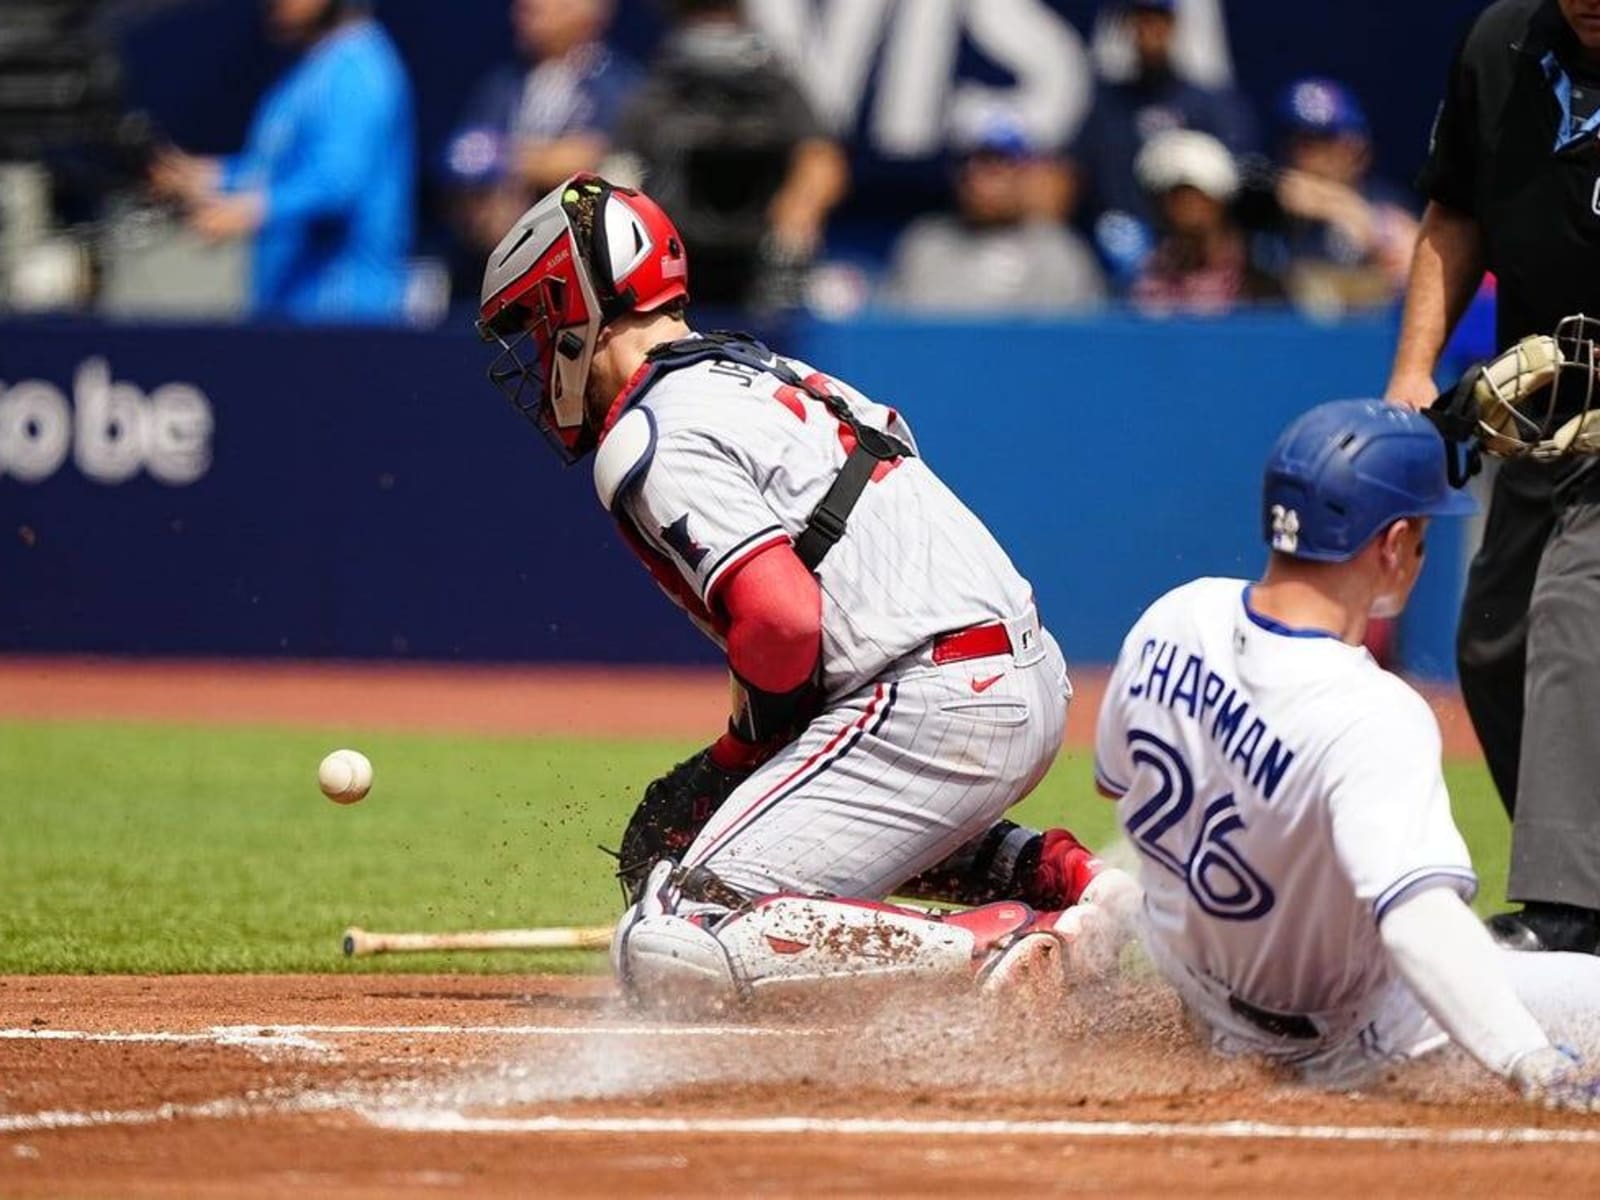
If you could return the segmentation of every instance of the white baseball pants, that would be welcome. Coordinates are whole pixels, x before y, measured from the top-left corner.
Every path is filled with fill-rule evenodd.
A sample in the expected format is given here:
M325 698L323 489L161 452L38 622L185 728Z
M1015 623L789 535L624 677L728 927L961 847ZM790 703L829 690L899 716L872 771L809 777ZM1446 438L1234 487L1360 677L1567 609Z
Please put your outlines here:
M1213 1049L1226 1056L1258 1056L1293 1068L1308 1083L1319 1087L1346 1088L1362 1086L1386 1065L1420 1058L1446 1047L1451 1040L1402 980L1393 980L1363 1020L1342 1036L1319 1042L1271 1036L1231 1009L1225 990L1175 966L1162 972L1178 991L1190 1013L1208 1035ZM1600 1056L1600 957L1576 954L1500 951L1501 963L1517 994L1554 1043L1569 1045L1589 1059ZM1152 955L1160 964L1162 956L1152 945Z
M876 681L845 697L814 720L805 733L736 790L685 853L684 868L704 866L729 886L750 898L782 891L876 899L947 858L991 826L1043 778L1060 749L1071 688L1060 649L1032 614L1008 623L1014 653L936 665L930 647L897 663Z

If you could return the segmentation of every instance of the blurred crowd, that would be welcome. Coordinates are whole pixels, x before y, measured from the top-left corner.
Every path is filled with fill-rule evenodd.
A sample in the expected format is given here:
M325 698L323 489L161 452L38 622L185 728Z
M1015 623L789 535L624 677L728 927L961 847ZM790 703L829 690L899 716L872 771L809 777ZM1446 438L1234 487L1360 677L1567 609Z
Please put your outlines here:
M948 207L918 216L869 256L832 257L830 220L850 193L850 152L819 118L788 63L747 23L738 0L660 0L667 31L647 62L633 61L608 39L614 0L508 0L518 59L477 82L443 146L419 146L407 67L366 0L264 0L268 31L294 58L259 103L244 143L232 155L201 157L152 134L138 149L134 209L158 211L204 253L234 250L244 312L301 321L432 319L474 298L483 255L535 197L575 171L592 170L646 187L676 218L693 256L695 299L702 304L776 311L809 305L834 313L867 303L928 313L1075 312L1123 302L1149 314L1226 312L1246 303L1291 303L1320 313L1389 305L1400 292L1415 230L1415 200L1408 190L1374 176L1371 132L1359 98L1335 80L1308 76L1287 88L1272 113L1257 113L1236 89L1188 80L1175 64L1176 0L1104 0L1131 50L1126 73L1096 80L1089 115L1069 145L1050 145L1003 105L968 114L950 135ZM94 264L75 272L73 251L41 225L32 255L21 245L12 216L8 308L74 306L118 290ZM0 172L0 205L28 212L28 176L11 167ZM122 293L174 287L182 272L155 259ZM417 229L429 221L449 236L419 260ZM14 0L60 13L74 0Z

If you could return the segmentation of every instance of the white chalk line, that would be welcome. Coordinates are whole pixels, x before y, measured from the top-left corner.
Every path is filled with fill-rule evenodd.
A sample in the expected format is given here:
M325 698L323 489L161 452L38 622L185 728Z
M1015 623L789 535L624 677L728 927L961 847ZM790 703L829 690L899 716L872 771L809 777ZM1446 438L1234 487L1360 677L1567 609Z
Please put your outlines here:
M167 1103L148 1109L83 1111L57 1110L15 1115L0 1114L0 1134L154 1125L181 1120L209 1120L353 1112L375 1127L392 1132L519 1135L595 1135L816 1136L930 1138L1003 1137L1127 1140L1132 1139L1389 1143L1436 1145L1600 1145L1600 1129L1492 1128L1411 1128L1395 1126L1292 1125L1240 1120L1208 1123L1038 1120L909 1119L808 1117L688 1118L528 1116L522 1117L472 1116L453 1110L376 1108L339 1093L314 1092L284 1097L225 1098L196 1104Z
M0 1040L129 1043L205 1043L255 1046L270 1045L313 1050L322 1048L315 1038L375 1035L573 1038L622 1037L679 1038L716 1037L783 1038L825 1036L835 1031L817 1028L783 1028L748 1026L622 1025L591 1024L587 1025L358 1025L265 1024L213 1027L200 1031L95 1031L40 1028L0 1028Z
M154 1125L184 1119L233 1119L262 1115L289 1115L346 1111L353 1107L351 1097L314 1092L295 1096L271 1096L265 1093L253 1097L220 1099L194 1104L165 1103L149 1109L111 1110L51 1110L25 1114L0 1114L0 1134L45 1132L60 1130Z
M452 1110L373 1108L343 1094L314 1092L284 1098L228 1098L190 1105L168 1103L150 1109L87 1111L62 1110L0 1116L0 1134L152 1125L187 1119L219 1119L354 1112L375 1127L391 1132L519 1135L832 1136L916 1138L1033 1137L1086 1140L1292 1141L1504 1146L1537 1144L1600 1145L1600 1129L1492 1128L1411 1128L1395 1126L1294 1125L1240 1120L1208 1123L1107 1121L850 1118L784 1116L737 1118L566 1117L560 1116L497 1117L471 1116Z
M1519 1144L1561 1144L1600 1145L1600 1129L1486 1128L1428 1128L1297 1125L1244 1121L1206 1123L1042 1120L890 1119L812 1117L691 1118L525 1116L521 1117L481 1117L451 1111L362 1109L360 1114L375 1126L391 1131L416 1132L551 1135L638 1135L642 1134L764 1136L799 1135L888 1137L1043 1137L1078 1139L1257 1140L1332 1142L1504 1145Z
M375 1107L344 1094L316 1093L276 1097L264 1094L184 1105L169 1103L146 1109L86 1111L62 1110L0 1116L0 1133L150 1125L184 1119L234 1119L256 1116L354 1112L376 1127L392 1131L540 1135L657 1135L934 1137L1050 1137L1076 1139L1269 1140L1329 1142L1505 1145L1528 1144L1600 1145L1600 1129L1582 1129L1291 1125L1246 1121L1201 1123L1096 1121L797 1117L699 1118L516 1116L472 1116L453 1110ZM213 1026L203 1031L100 1031L40 1029L0 1029L0 1040L159 1043L197 1043L326 1051L313 1037L380 1035L588 1038L612 1036L689 1037L786 1037L827 1035L830 1029L717 1026L590 1025L290 1025Z

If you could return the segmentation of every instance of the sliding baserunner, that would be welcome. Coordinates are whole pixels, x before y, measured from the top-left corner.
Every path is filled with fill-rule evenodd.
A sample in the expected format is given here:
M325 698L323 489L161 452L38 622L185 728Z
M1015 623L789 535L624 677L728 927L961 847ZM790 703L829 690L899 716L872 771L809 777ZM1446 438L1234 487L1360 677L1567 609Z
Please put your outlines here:
M1442 440L1424 417L1374 400L1319 406L1290 425L1273 449L1266 472L1261 521L1272 554L1263 580L1200 579L1163 596L1142 616L1124 643L1097 726L1096 772L1141 858L1146 942L1155 960L1221 1053L1259 1055L1292 1066L1313 1083L1355 1086L1386 1062L1416 1058L1453 1041L1529 1097L1562 1107L1593 1108L1600 1096L1600 1075L1552 1042L1546 1023L1578 1030L1600 1018L1600 961L1582 954L1515 955L1498 949L1467 906L1478 881L1453 820L1441 767L1439 728L1427 703L1399 678L1379 668L1361 646L1369 616L1399 614L1420 572L1428 520L1471 512L1472 501L1449 485Z

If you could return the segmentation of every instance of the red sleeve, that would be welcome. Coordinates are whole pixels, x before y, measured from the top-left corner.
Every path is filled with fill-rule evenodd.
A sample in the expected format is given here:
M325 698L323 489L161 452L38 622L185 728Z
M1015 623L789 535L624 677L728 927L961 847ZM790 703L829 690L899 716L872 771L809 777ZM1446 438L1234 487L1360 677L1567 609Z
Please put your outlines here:
M738 565L737 569L722 580L715 597L727 620L726 642L729 666L739 678L771 693L788 693L813 677L821 655L821 590L786 540L769 546Z

